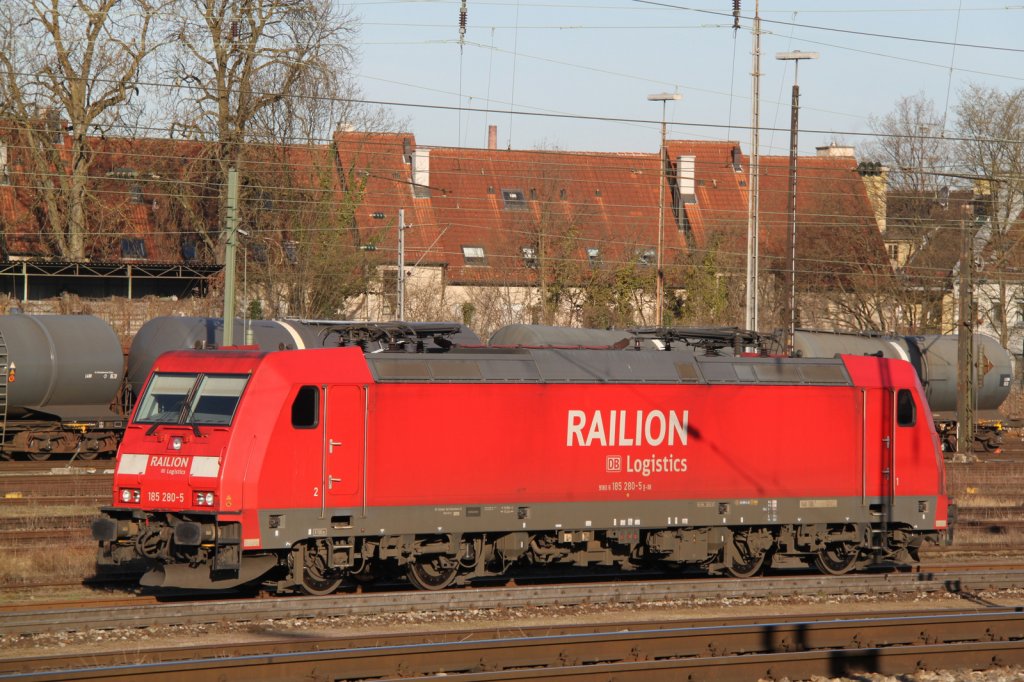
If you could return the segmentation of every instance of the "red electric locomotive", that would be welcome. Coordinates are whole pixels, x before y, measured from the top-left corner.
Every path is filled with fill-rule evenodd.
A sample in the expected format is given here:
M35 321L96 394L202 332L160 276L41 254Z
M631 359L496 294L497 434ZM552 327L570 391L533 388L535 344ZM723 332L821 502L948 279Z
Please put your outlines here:
M692 567L739 576L753 576L765 566L814 566L836 575L878 560L915 561L922 541L948 541L950 511L940 448L917 375L908 362L872 357L807 358L725 357L677 349L671 352L452 347L445 352L366 352L356 347L278 352L188 351L167 353L156 362L118 452L113 503L93 525L101 566L145 559L151 566L143 585L221 589L258 581L281 592L330 593L347 580L362 580L398 569L418 588L437 589L526 564Z

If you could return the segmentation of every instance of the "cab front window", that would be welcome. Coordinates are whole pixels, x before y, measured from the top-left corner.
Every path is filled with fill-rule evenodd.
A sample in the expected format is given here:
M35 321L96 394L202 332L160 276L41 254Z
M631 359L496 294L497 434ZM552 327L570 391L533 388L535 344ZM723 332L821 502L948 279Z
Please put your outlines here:
M166 424L229 425L248 379L247 375L177 374L165 374L157 373L153 377L140 399L135 418L136 423Z

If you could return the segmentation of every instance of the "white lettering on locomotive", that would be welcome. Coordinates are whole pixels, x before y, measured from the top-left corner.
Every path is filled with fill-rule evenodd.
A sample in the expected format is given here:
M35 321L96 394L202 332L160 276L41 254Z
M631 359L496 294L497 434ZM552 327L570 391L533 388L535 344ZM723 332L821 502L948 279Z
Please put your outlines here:
M583 410L569 410L567 424L567 447L576 445L588 447L594 444L607 447L677 445L687 445L688 409L681 412L656 410L645 412L641 410L610 410L606 412L596 411L589 413Z
M153 456L149 464L154 467L181 468L189 466L189 458L181 456Z
M641 476L648 477L656 473L685 473L688 469L687 459L668 456L658 457L654 456L643 458L633 458L627 455L626 460L626 469L627 473L639 473Z

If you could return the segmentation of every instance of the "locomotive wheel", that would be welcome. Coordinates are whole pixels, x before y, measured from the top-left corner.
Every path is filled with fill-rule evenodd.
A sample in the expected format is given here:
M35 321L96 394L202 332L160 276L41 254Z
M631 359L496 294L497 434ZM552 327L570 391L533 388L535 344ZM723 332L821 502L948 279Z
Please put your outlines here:
M725 568L726 573L733 577L740 578L749 578L759 574L763 567L767 553L762 553L753 557L747 557L742 559L737 557L727 564Z
M854 568L859 558L858 548L854 544L840 543L833 543L820 550L814 560L815 566L823 573L829 575L843 575Z
M407 575L410 582L419 589L432 591L444 589L453 583L458 573L458 566L457 562L447 560L443 555L430 555L419 557L407 564Z
M770 553L771 547L771 536L764 531L748 530L734 533L731 541L724 547L724 556L725 572L732 577L743 578L753 577L761 572Z
M301 585L301 589L305 594L313 596L322 596L330 594L336 591L341 584L343 578L329 578L321 576L319 577L311 575L308 569L304 573Z
M50 453L45 451L29 451L25 453L27 458L32 461L47 461L50 457Z
M336 591L344 578L332 576L326 564L326 557L321 553L316 551L315 547L308 547L304 553L305 557L300 588L305 594L313 596L321 596L330 594Z

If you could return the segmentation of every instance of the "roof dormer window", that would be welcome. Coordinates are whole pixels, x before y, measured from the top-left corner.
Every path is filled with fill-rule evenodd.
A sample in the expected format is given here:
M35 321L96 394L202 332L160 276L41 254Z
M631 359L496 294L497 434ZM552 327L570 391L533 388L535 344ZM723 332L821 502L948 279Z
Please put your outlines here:
M526 210L527 206L525 194L522 190L515 189L511 190L507 189L503 189L502 194L505 210Z
M532 246L522 246L521 250L525 266L532 268L536 268L538 264L537 253L536 248Z
M480 246L462 246L462 250L464 259L466 265L486 265L486 258L484 248Z

